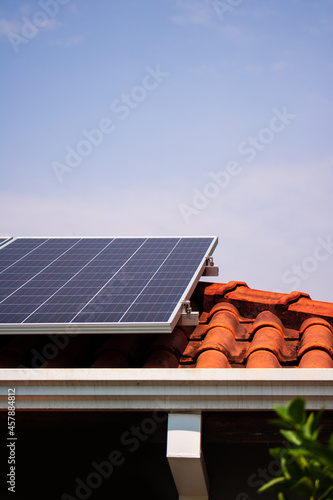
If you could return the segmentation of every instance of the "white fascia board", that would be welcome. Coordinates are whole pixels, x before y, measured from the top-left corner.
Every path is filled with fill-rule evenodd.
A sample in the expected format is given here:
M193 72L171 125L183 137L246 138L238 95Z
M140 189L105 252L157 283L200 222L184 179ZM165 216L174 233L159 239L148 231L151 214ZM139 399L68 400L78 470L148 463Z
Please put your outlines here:
M326 409L333 410L333 369L325 369L165 369L24 369L0 369L0 409L7 409L7 388L16 388L16 409L47 410L99 410L142 411L161 410L174 412L187 411L192 412L237 410L235 411L258 410L270 410L274 404L284 404L299 395L306 399L308 409L318 409L325 405Z

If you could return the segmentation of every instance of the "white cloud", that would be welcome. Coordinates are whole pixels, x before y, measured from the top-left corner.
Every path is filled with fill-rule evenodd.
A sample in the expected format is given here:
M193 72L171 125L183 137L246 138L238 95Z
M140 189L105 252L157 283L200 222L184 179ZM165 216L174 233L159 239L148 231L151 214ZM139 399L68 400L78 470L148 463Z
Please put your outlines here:
M0 18L0 36L6 36L10 33L18 33L20 29L21 25L21 23L14 21L10 21L4 18Z
M207 0L177 0L177 8L182 12L179 14L171 17L171 21L177 24L186 25L191 25L189 24L207 26L215 15L211 2Z
M58 235L115 235L161 234L182 232L184 224L177 211L177 198L172 196L163 186L159 189L138 185L126 190L115 192L101 188L97 195L83 196L73 194L66 196L50 196L22 194L2 194L0 204L2 213L7 215L3 218L1 234L18 235L41 235L45 234Z
M39 9L36 5L28 4L20 5L16 14L12 19L9 19L4 17L0 18L0 36L6 36L10 33L21 34L22 30L27 22L32 23L38 30L42 30L51 31L61 25L61 23L53 17L50 17L40 6ZM46 22L42 25L39 24L38 19L40 22L40 16L37 15L41 13L44 15ZM60 4L59 7L59 13L60 11ZM36 21L34 17L34 16L36 16Z

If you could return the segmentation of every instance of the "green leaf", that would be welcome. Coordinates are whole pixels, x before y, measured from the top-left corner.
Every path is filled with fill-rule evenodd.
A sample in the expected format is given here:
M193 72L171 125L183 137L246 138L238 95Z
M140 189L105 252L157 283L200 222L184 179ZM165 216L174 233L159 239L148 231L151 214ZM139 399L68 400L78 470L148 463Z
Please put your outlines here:
M288 470L293 480L296 481L300 479L306 474L309 469L308 464L307 462L304 462L304 457L297 457L295 458L289 455L288 458L288 462L286 459Z
M286 479L292 479L291 475L288 469L287 462L285 457L282 457L281 460L281 467L283 474Z
M308 477L303 477L290 487L290 491L294 492L307 499L309 499L313 493L314 491L314 485L310 478Z
M259 488L258 492L271 491L280 491L290 485L290 481L283 477L278 477L273 479L264 485Z
M328 498L329 493L333 492L333 485L329 487L324 493L324 494L319 497L318 500L328 500L329 496ZM333 495L330 497L333 498Z
M306 459L304 454L304 450L299 450L300 452L297 456L295 453L295 460L301 470L302 470L303 474L303 475L307 475L311 469L311 464L310 466L309 460Z
M333 450L333 433L332 433L329 439L329 443L328 443L330 448Z
M304 440L303 445L307 446L306 447L307 452L309 452L313 455L314 455L316 459L333 471L333 450L328 447L317 442L312 441Z
M293 400L289 403L288 402L287 408L289 415L295 423L301 424L304 423L306 415L305 414L305 400L302 398L298 397Z
M277 426L280 427L292 430L295 430L295 426L298 425L289 420L274 419L270 419L268 422Z
M269 451L270 455L277 460L281 460L281 457L285 456L288 452L288 451L286 448L282 447L278 447L274 448L270 448Z
M299 446L298 448L290 449L289 452L290 455L299 461L301 460L302 464L302 469L303 467L307 467L310 465L307 465L309 460L313 459L313 455L310 451L305 448L301 448Z
M319 429L319 423L322 417L323 413L325 409L324 407L317 411L314 417L314 420L312 426L312 432L313 432L317 429Z
M281 433L289 442L298 446L300 446L302 443L298 436L294 431L281 429L280 431Z
M302 427L303 434L305 438L310 439L314 439L312 431L312 428L314 420L314 415L312 412L308 417L305 423Z
M274 406L278 417L270 422L280 427L280 432L288 442L284 447L271 448L269 452L276 460L280 461L281 469L280 475L261 487L258 492L266 491L278 493L278 500L289 500L288 492L306 500L333 500L333 432L327 445L317 441L321 429L319 423L324 410L322 409L316 413L312 412L307 416L305 410L305 400L297 397L285 406Z
M287 407L279 405L278 405L273 406L273 407L276 413L284 420L289 420L289 413Z

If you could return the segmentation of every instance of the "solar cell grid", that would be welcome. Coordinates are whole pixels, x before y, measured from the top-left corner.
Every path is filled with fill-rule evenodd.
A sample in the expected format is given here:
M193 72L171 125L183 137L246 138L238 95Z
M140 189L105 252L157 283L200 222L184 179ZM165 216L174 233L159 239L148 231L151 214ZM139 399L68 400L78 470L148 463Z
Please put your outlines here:
M106 321L117 322L121 320L122 316L128 309L142 289L148 283L150 279L165 259L177 244L179 240L172 239L164 240L164 246L159 238L151 238L144 243L122 268L122 280L119 284L119 278L112 277L107 284L109 293L105 304L109 306L109 311L98 312L98 318L104 318L95 321ZM89 303L73 320L77 322L89 322L91 317L96 316L97 312L97 304L101 308L101 303L96 295ZM117 282L112 283L116 278Z
M193 272L193 268L198 266L202 257L202 251L207 250L207 240L198 239L183 238L175 248L172 253L147 286L137 298L121 320L131 322L137 322L142 321L144 317L149 321L167 321L172 313L170 310L170 304L176 304L180 299L182 292L191 279ZM160 297L159 306L152 308L152 294L155 298ZM171 301L167 299L167 295L173 299ZM183 277L178 276L181 271Z
M199 278L198 273L208 251L212 252L216 244L216 238L119 238L22 238L14 240L0 250L0 276L1 282L0 305L0 325L26 326L42 325L110 324L119 325L137 323L169 323L178 311L185 294L194 280Z
M56 244L52 244L53 240L49 240L39 243L24 254L19 257L15 254L14 260L9 264L9 260L7 257L7 266L3 270L1 278L0 304L13 293L18 290L25 289L29 282L38 277L40 273L46 270L71 248L80 240L57 241ZM2 253L6 252L5 259L10 251L11 246L14 242L1 250L1 263L2 261Z
M39 323L44 321L48 308L43 305L56 295L61 296L61 290L81 272L103 251L112 243L112 240L103 241L97 240L95 247L94 254L90 252L86 253L87 245L87 241L78 241L70 247L68 254L64 254L52 268L46 269L37 277L21 289L21 297L28 297L37 291L44 290L37 304L32 300L30 314L23 321L33 323ZM66 296L67 302L70 297L75 297L75 290L71 290ZM63 316L63 321L69 321L70 316L62 314L58 307L58 314ZM82 283L82 289L85 289L85 293L89 292L89 284ZM52 314L52 322L56 320L55 314ZM11 320L16 321L15 316Z
M13 241L8 245L1 249L0 272L1 273L10 266L27 256L30 253L36 249L37 245L36 239L28 239L23 242L23 245L17 244L17 240ZM40 244L42 244L47 240L39 240Z

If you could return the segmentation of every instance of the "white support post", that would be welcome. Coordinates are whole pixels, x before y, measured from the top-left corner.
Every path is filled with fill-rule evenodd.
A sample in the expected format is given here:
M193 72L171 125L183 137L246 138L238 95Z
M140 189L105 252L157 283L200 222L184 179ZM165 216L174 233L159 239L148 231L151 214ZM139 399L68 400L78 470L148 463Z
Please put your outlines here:
M168 417L167 452L167 457L173 476L179 495L179 500L208 500L208 479L203 454L201 448L201 413L170 413Z

